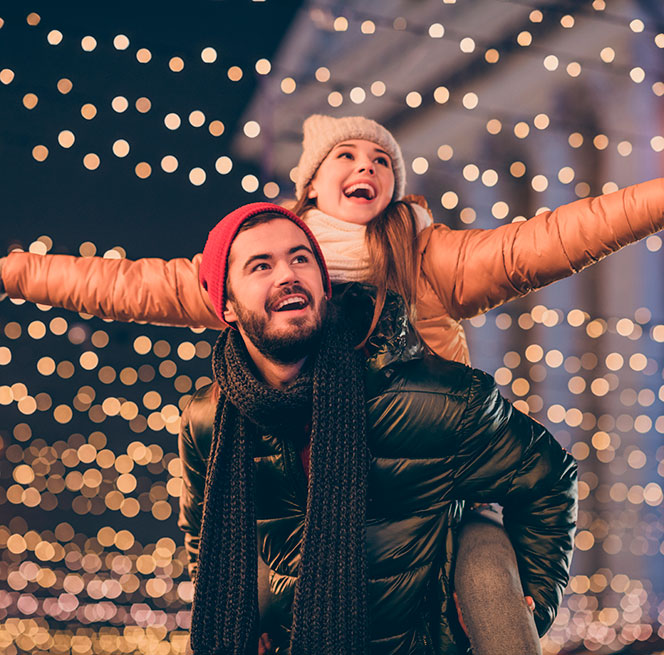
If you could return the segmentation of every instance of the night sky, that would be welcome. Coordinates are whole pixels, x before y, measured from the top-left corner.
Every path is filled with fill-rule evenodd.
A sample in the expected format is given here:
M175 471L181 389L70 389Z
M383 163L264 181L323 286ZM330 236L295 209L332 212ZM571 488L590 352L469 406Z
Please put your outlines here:
M213 169L218 157L231 154L228 149L240 115L257 83L256 60L271 57L300 3L225 1L174 3L39 3L2 6L3 27L0 31L0 66L16 73L11 85L0 85L0 142L2 217L1 250L17 243L25 246L44 233L54 239L53 252L75 252L81 241L92 240L101 251L121 243L129 257L192 255L201 248L208 230L225 212L252 199L240 189L239 178L253 170L250 164L233 159L233 170L224 177ZM207 171L207 181L198 188L189 182L186 171L199 166ZM177 171L169 175L159 168L160 159L174 154L180 163ZM112 144L122 138L130 144L130 154L122 159L112 153ZM63 130L74 132L75 144L67 150L58 144L57 136ZM191 127L186 118L194 109L204 112L206 120L202 127ZM183 120L180 129L170 131L164 124L165 115L176 112ZM149 163L153 171L147 179L139 179L133 170L140 161ZM101 158L98 169L86 170L82 157L91 152ZM45 145L50 153L44 162L35 161L31 152L36 145ZM213 119L223 121L224 133L213 137L206 127ZM117 95L126 98L130 107L120 114L110 104ZM210 46L218 52L215 63L203 63L200 52ZM112 40L121 33L131 41L127 50L116 50ZM83 51L80 40L92 34L98 43L92 52ZM135 57L138 48L147 48L153 57L147 64L139 63ZM146 114L134 108L137 98L148 98L152 106ZM185 64L181 73L169 70L170 58L179 56ZM93 104L97 115L88 121L81 114L82 105ZM226 73L233 65L242 68L242 78L234 83ZM74 86L67 95L58 91L57 82L68 78ZM39 102L30 110L23 105L23 96L35 93ZM59 45L49 45L47 38L53 29L64 35ZM29 9L41 17L35 26L25 22Z

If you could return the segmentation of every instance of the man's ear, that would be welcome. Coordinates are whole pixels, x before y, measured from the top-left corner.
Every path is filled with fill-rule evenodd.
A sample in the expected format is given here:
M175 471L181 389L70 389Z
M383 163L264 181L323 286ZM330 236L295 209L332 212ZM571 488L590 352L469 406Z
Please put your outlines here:
M238 320L232 302L226 299L225 307L223 313L224 320L229 324Z

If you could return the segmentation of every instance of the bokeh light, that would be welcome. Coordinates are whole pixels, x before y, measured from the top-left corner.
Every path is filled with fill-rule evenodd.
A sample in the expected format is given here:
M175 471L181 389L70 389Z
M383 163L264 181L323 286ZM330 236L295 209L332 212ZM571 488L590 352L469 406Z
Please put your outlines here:
M593 197L659 174L664 143L660 118L664 84L657 66L664 44L659 18L643 3L593 1L582 7L535 7L535 3L478 2L471 21L465 3L443 0L434 14L421 3L404 4L403 16L357 2L321 12L280 48L232 48L228 38L163 39L123 14L115 32L104 34L91 23L72 33L64 5L43 13L23 11L20 21L0 20L3 41L15 29L35 65L28 66L8 47L0 70L9 152L28 161L34 198L65 195L69 176L100 187L113 177L113 199L100 197L97 207L72 193L67 212L54 203L50 231L22 219L9 244L39 256L52 252L105 257L113 266L160 250L140 237L143 220L178 240L177 230L204 233L231 200L291 200L302 118L308 113L363 114L385 122L401 142L408 171L407 191L426 196L436 218L457 229L505 226L575 200ZM175 443L181 412L194 391L210 381L209 359L216 333L110 322L52 308L4 301L0 329L0 403L4 418L0 430L0 579L0 649L8 653L185 653L193 588L176 519L183 474ZM645 242L567 281L465 322L474 365L488 370L515 407L543 422L579 461L580 512L573 572L560 613L542 645L546 655L568 652L623 652L664 639L662 604L664 432L663 316L658 284L663 237L652 234ZM485 8L513 18L508 31L486 18ZM172 187L182 204L164 208L160 196ZM137 235L114 242L114 231L129 222ZM118 221L102 221L104 203L113 203ZM152 198L150 212L136 198ZM231 106L242 93L243 110ZM70 221L77 234L66 237Z

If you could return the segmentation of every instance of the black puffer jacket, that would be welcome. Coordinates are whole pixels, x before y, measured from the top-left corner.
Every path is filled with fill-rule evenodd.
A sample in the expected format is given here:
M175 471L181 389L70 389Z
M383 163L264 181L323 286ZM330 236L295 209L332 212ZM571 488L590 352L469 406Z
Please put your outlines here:
M525 591L536 601L536 622L541 635L551 624L567 583L576 514L576 465L543 426L514 409L498 392L492 378L485 373L430 355L409 327L396 301L391 301L369 345L367 373L368 441L372 456L367 514L367 548L371 652L376 654L427 653L455 653L466 650L450 604L455 532L465 501L498 502L504 507L504 523L515 548ZM306 479L295 443L264 434L256 449L256 478L259 551L269 570L270 599L262 613L269 615L270 635L281 652L286 652L306 502ZM198 391L183 412L180 445L185 481L179 520L191 561L190 572L195 575L207 459L219 389L215 383ZM361 309L362 294L353 286L341 299L349 316L365 318Z

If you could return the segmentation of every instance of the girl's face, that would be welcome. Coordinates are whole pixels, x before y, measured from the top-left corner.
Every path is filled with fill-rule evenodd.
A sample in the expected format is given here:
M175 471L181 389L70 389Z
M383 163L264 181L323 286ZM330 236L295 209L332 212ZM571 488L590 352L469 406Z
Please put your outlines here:
M375 143L365 140L353 139L336 144L319 167L310 185L309 197L315 199L318 209L327 214L350 223L365 225L382 212L391 201L394 189L394 176L391 159L387 153Z

